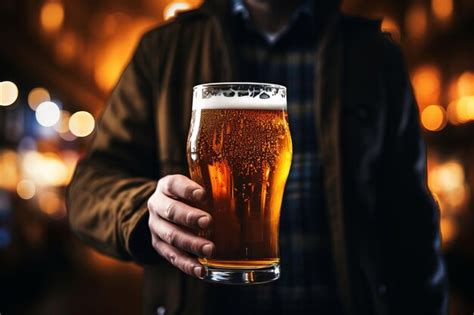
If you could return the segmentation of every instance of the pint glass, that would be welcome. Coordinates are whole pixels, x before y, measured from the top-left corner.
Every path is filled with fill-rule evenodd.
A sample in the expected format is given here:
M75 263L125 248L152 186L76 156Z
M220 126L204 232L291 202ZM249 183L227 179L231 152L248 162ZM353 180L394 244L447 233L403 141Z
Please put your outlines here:
M198 258L205 268L205 281L233 284L249 284L269 282L279 278L279 247L278 240L280 211L285 184L289 173L292 156L292 145L288 122L286 106L286 88L281 85L239 82L203 84L194 87L192 115L187 146L187 156L191 178L206 189L206 201L199 206L213 217L213 223L209 229L200 231L199 235L214 242L215 250L212 258Z

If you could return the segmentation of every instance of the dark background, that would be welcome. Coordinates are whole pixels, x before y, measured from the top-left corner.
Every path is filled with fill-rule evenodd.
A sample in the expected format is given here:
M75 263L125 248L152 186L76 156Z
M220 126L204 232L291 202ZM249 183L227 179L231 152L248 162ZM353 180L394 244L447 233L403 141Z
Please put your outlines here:
M152 26L159 24L176 9L196 6L200 1L143 0L0 0L0 313L6 314L140 314L142 269L131 263L119 262L101 255L76 240L69 230L64 204L64 191L77 161L93 135L94 121L100 114L109 93L129 58L141 34ZM429 176L428 183L441 208L441 231L450 280L451 314L472 314L474 310L474 248L473 191L474 181L473 145L474 117L474 0L371 1L365 0L345 0L343 10L350 14L384 18L382 27L403 47L419 104L424 135L428 145ZM400 215L410 220L410 210L400 208ZM34 112L39 103L50 100L54 102L41 106ZM395 198L404 197L393 191ZM58 108L62 114L57 121Z

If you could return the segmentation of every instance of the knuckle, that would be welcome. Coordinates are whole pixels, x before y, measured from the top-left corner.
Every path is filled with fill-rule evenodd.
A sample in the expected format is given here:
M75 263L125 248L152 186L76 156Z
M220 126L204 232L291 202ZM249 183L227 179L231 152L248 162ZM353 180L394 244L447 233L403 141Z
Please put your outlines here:
M173 220L174 220L176 209L176 201L173 201L173 200L169 202L166 207L164 213L165 218L172 221Z
M166 177L162 177L164 178L159 179L157 185L157 189L158 191L162 191L163 189L164 182L166 181Z
M164 256L162 245L159 240L155 237L153 237L152 241L152 245L155 250L160 256Z
M193 199L193 193L195 189L195 188L189 185L188 184L185 188L184 193L184 197L189 200L192 199Z
M171 252L167 254L166 257L169 262L174 265L176 265L176 255L173 253Z
M196 240L197 241L194 241L190 242L190 246L189 247L191 248L189 248L191 252L196 253L194 254L199 255L201 247L201 243L200 242Z
M196 224L195 219L196 217L194 213L192 212L194 211L189 211L186 215L185 220L185 224L189 226L195 225Z
M190 275L193 275L194 271L193 268L194 270L194 265L192 263L186 262L183 265L182 270L186 273Z
M172 176L170 175L168 175L163 177L158 181L158 185L157 186L158 190L162 192L169 191L170 186L171 188L171 184Z
M177 236L176 230L172 229L166 232L165 231L164 237L166 242L173 246L177 245L176 244Z
M170 193L172 191L174 183L174 177L170 175L164 178L166 179L163 184L163 188L165 192Z

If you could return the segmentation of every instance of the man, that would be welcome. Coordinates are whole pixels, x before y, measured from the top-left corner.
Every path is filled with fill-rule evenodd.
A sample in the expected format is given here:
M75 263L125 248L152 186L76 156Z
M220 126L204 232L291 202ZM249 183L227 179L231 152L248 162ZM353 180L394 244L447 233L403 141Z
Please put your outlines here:
M105 254L145 264L144 291L144 313L154 314L446 314L445 272L439 249L438 211L425 185L425 157L420 138L416 105L399 50L380 30L377 22L341 16L338 1L208 0L199 9L181 14L173 21L146 34L112 95L104 113L89 155L79 164L68 193L69 218L73 229L81 238ZM269 284L253 286L230 286L210 284L198 279L204 272L195 255L212 256L215 245L191 232L197 228L206 228L213 222L209 214L191 205L205 197L205 190L188 178L185 149L191 109L192 87L200 82L257 81L284 84L288 89L288 109L294 148L294 157L282 207L280 239L282 278Z

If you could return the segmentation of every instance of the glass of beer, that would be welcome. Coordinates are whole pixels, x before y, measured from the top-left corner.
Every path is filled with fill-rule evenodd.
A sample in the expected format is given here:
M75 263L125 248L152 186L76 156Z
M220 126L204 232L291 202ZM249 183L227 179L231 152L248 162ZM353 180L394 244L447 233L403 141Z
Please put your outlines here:
M198 258L206 270L204 279L211 282L234 284L252 284L269 282L278 279L280 274L279 255L279 219L284 189L290 168L292 156L292 145L287 116L286 88L280 85L260 83L235 82L202 84L194 87L192 115L187 147L187 156L191 178L206 189L206 201L199 206L205 211L209 212L213 219L213 223L209 229L200 231L199 235L214 242L215 250L212 258Z

